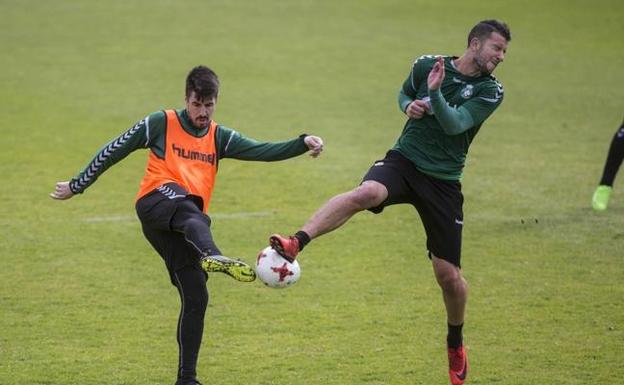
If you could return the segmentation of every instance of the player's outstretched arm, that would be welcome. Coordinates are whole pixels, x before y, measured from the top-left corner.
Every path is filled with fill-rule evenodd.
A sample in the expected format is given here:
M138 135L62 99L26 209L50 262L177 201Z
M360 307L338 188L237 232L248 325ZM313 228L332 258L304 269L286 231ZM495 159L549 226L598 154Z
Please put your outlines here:
M279 161L299 156L310 151L310 156L317 158L323 149L323 140L318 136L303 134L295 138L289 140L277 142L258 141L254 139L246 137L233 129L222 126L218 126L216 137L218 147L219 159L227 158L251 161Z
M323 150L323 141L320 137L309 135L304 138L304 142L310 151L310 156L314 157L315 158L319 156Z
M61 181L63 182L58 182L55 187L55 191L49 194L51 198L58 200L66 200L71 198L75 195L71 190L69 186L69 181Z

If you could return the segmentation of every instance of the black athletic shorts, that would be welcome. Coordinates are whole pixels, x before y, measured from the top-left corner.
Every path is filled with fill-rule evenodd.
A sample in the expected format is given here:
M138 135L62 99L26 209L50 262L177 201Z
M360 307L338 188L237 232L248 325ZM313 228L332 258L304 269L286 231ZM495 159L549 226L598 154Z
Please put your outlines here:
M364 177L363 181L372 180L382 184L388 189L388 197L382 204L368 210L374 213L381 213L386 206L405 203L412 204L419 213L427 235L427 247L429 254L452 263L461 268L461 241L463 222L463 196L461 192L461 184L456 181L447 181L432 177L419 171L412 162L397 151L392 150L387 152L386 157L375 162Z
M188 204L189 200L201 210L201 198L188 194L183 188L174 183L168 183L156 189L137 200L135 207L138 216L141 222L144 235L166 264L172 282L175 286L174 273L182 268L189 266L200 269L198 252L185 238L184 233L172 231L169 225L179 204Z

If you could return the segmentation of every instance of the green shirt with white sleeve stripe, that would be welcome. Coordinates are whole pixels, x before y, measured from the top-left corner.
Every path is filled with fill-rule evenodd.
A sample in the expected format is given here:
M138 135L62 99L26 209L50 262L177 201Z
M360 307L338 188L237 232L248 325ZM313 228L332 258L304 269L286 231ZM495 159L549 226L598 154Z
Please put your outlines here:
M427 82L428 75L436 61L436 55L420 56L415 62L409 75L403 84L398 97L399 106L403 112L411 102L417 99L429 101L431 108L421 119L408 119L401 134L393 148L414 163L417 169L426 174L444 180L460 180L469 147L484 121L493 113L503 100L503 86L491 75L481 75L474 77L465 76L456 69L453 62L458 57L444 56L445 77L438 91L429 93Z

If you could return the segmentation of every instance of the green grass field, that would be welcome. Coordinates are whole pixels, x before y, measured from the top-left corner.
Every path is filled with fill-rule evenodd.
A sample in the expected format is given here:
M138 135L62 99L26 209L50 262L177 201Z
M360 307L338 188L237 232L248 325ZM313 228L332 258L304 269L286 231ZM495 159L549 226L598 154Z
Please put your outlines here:
M463 265L471 289L465 331L472 369L468 384L621 384L624 373L624 185L617 179L609 211L595 214L589 206L613 134L621 121L624 96L624 2L617 0L510 0L445 2L384 0L260 1L86 1L0 0L0 64L0 173L4 182L0 196L0 384L174 384L177 361L175 334L179 300L161 261L143 237L132 206L147 154L139 151L108 171L83 195L63 203L48 198L56 181L69 179L87 163L100 146L152 111L183 105L184 78L191 67L203 62L219 74L222 87L215 120L260 140L283 140L307 131L324 137L327 151L317 160L304 157L274 164L223 161L211 207L215 239L226 254L253 261L271 232L294 232L328 197L356 186L372 162L382 156L400 134L405 118L397 108L396 95L414 59L422 54L462 54L468 29L482 18L501 18L511 26L513 37L505 62L495 73L505 86L505 103L483 127L472 146L463 182L465 219ZM425 254L424 231L413 208L395 205L379 216L363 212L340 230L314 241L301 256L302 280L288 290L271 290L258 283L240 284L218 274L209 280L210 302L199 366L200 381L213 385L370 385L447 384L444 313L441 296Z

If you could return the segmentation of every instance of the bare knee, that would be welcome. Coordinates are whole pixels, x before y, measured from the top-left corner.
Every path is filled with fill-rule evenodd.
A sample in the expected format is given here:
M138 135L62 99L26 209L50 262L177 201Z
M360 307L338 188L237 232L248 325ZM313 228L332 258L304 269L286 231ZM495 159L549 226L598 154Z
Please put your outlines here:
M433 266L436 279L439 285L444 292L452 295L466 292L467 288L467 283L461 273L461 270L456 266L451 263L436 257L432 257Z
M386 187L379 182L369 181L365 181L365 182L347 194L350 202L359 209L363 210L380 205L385 200L388 195Z

